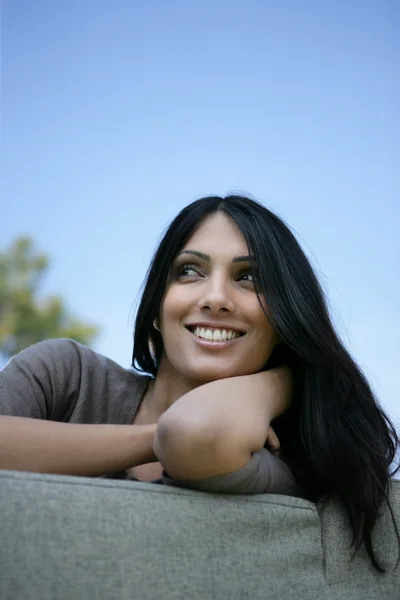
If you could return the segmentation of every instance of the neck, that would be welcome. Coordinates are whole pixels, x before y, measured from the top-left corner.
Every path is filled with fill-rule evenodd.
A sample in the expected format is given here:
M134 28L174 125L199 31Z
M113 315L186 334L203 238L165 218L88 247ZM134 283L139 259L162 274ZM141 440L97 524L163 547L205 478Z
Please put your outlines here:
M161 359L156 378L150 385L143 401L143 408L150 422L156 423L161 416L174 402L187 393L204 383L205 382L195 382L186 380L179 375L164 355Z

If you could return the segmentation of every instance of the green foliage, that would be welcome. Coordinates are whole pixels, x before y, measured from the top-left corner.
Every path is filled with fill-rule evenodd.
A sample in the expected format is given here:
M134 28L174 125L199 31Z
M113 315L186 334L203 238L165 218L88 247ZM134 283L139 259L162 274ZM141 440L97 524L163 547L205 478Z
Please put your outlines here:
M49 261L46 255L37 252L30 237L19 237L6 252L0 252L0 354L7 359L32 344L45 339L64 337L71 338L86 345L90 345L99 332L99 328L81 322L69 314L61 298L57 296L51 296L42 300L38 299L38 291L42 280L47 270Z

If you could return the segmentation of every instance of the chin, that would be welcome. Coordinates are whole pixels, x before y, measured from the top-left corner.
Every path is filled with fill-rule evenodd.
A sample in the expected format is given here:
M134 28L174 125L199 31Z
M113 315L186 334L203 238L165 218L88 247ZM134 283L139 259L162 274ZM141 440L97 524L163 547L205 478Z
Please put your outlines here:
M190 380L203 383L203 384L208 383L222 379L238 376L242 374L236 369L225 369L225 370L207 367L200 368L192 369L188 370L185 374L185 378L190 379Z

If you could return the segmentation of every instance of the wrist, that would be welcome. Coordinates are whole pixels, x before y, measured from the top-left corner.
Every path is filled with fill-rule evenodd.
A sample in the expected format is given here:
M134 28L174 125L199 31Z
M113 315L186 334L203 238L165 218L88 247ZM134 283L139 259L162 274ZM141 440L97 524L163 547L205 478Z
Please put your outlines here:
M274 368L255 374L269 391L268 397L269 401L268 403L271 417L271 421L280 416L287 411L290 406L292 399L293 390L292 371L287 365Z
M133 428L140 428L143 441L143 456L138 464L144 464L159 461L154 451L153 445L157 429L157 423L153 424L135 425L134 424ZM135 437L136 431L131 434Z

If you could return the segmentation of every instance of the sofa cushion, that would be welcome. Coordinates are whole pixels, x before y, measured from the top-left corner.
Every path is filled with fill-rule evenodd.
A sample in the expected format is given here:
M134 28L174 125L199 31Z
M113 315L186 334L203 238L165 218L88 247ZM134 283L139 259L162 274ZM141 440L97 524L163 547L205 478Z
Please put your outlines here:
M1 553L0 597L4 600L121 600L240 599L329 600L333 598L324 576L320 521L315 505L300 498L265 494L244 496L210 493L145 483L0 471Z

